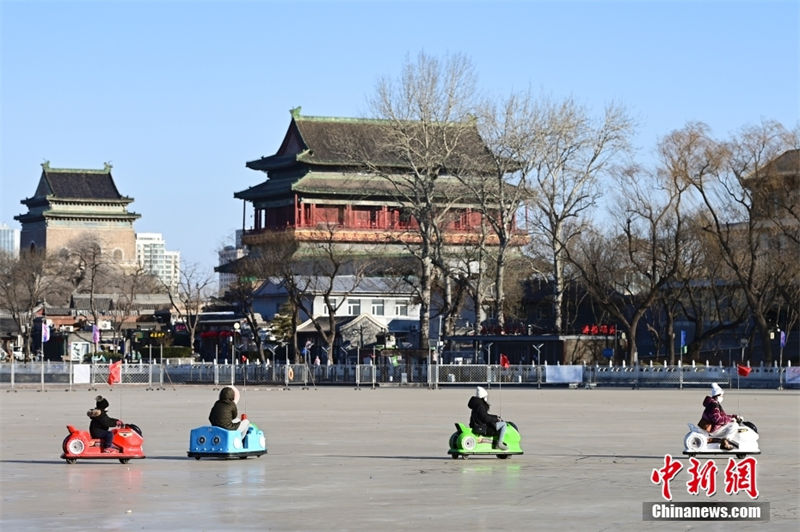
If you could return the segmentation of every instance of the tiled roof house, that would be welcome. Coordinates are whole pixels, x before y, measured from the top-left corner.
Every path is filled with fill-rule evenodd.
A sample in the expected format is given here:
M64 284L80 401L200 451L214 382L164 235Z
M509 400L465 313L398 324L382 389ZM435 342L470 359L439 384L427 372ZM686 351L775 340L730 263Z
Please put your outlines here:
M252 205L254 222L251 228L244 228L243 242L252 247L267 246L276 234L290 234L299 248L330 237L329 232L320 230L332 225L336 227L334 240L352 246L384 243L384 253L400 252L402 246L391 246L400 242L413 241L416 221L408 215L392 181L368 170L380 169L383 174L406 175L413 171L402 148L393 136L395 130L382 120L302 116L296 107L283 141L275 154L247 162L246 167L267 173L267 180L233 195ZM475 242L479 237L480 216L474 199L464 195L465 188L455 175L478 174L489 171L491 162L488 151L474 124L442 125L453 130L451 137L458 136L457 145L436 183L436 189L442 202L449 204L450 216L443 236L448 245L458 246ZM409 123L410 137L424 136L418 124ZM518 246L526 241L520 232ZM435 142L441 135L430 135Z
M59 169L50 167L48 161L42 164L42 173L34 195L20 202L28 208L28 212L14 217L22 224L20 243L21 249L45 249L49 253L64 253L83 239L92 238L101 244L103 251L119 263L130 264L136 261L134 223L141 215L126 210L134 198L121 195L111 174L111 165L106 164L103 169Z

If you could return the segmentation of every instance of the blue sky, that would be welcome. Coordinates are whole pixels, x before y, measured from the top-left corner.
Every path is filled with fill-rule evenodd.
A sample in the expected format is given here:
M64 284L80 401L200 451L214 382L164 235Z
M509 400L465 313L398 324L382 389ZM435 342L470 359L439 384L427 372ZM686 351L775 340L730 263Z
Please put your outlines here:
M304 115L365 116L379 76L397 76L405 59L422 51L435 56L461 52L473 62L482 92L499 97L528 87L557 99L572 97L598 115L609 101L624 105L640 125L635 140L641 162L650 163L657 139L691 120L705 121L720 137L763 119L776 119L792 129L800 120L800 1L466 1L325 1L81 1L0 0L0 134L0 222L19 227L13 216L26 210L18 201L33 195L44 159L57 168L99 168L109 160L120 192L136 199L130 209L141 214L137 232L163 232L169 249L180 250L184 260L212 269L220 246L232 242L234 230L241 227L242 205L232 194L262 181L263 174L246 169L245 162L276 151L289 124L289 109L302 105Z

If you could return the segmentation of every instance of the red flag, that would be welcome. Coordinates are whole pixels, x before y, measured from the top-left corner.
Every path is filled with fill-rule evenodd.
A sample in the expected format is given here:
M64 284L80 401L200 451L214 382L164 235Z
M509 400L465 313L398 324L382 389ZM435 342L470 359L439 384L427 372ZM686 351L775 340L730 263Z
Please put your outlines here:
M121 382L121 360L111 363L109 367L109 372L108 381L107 381L109 385L113 385L114 383Z
M740 376L747 377L750 373L752 368L750 367L741 365L737 365L737 369L739 377Z
M500 359L500 363L501 367L505 368L509 368L510 364L509 360L506 355L501 353Z

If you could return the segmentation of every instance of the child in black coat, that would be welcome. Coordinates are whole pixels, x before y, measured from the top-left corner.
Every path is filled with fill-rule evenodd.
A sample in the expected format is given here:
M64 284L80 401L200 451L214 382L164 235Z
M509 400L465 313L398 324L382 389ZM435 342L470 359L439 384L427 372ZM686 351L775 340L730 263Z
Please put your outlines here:
M89 430L92 437L101 440L102 452L113 452L114 450L112 443L113 438L113 434L109 429L122 425L119 420L108 416L106 411L109 406L109 402L99 394L96 398L96 407L87 412L87 416L91 419Z
M220 391L219 398L214 404L209 416L209 424L229 430L238 430L241 434L243 440L245 436L250 423L244 414L240 417L238 413L237 406L239 395L238 390L234 387L225 387Z
M498 436L493 442L493 447L502 450L506 450L507 446L503 440L506 429L506 423L498 416L489 413L488 392L482 387L478 386L474 395L469 399L468 406L471 411L470 422L470 426L474 433L489 436Z

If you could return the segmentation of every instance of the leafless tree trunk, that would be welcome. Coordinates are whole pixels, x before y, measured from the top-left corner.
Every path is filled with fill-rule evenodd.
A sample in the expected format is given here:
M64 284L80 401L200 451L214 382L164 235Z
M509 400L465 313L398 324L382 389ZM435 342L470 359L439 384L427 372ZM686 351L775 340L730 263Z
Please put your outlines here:
M797 137L775 122L764 122L758 125L746 127L725 143L712 138L705 124L692 123L668 136L663 143L663 149L672 159L676 173L691 189L704 209L705 220L703 225L728 276L738 287L747 303L754 323L759 332L766 362L772 362L771 334L778 324L771 322L771 313L780 294L780 287L797 282L793 266L798 255L797 241L786 250L780 250L779 239L788 235L783 227L767 214L765 190L769 191L774 178L770 171L770 163L787 150L797 146ZM786 213L797 212L795 193L784 207ZM787 200L775 196L777 202Z
M255 263L243 264L237 273L237 278L235 282L231 284L226 293L222 298L225 301L237 305L245 317L245 319L253 335L253 340L256 345L259 360L264 363L265 359L264 348L259 333L259 321L253 305L255 292L261 284L263 277L257 277L246 274L245 270L255 270L257 262Z
M172 307L175 311L178 318L185 323L188 331L191 353L195 353L194 346L197 326L200 314L211 296L213 285L213 275L200 270L199 266L194 264L183 264L180 271L180 276L177 287L171 287L162 281L162 287L168 294Z
M662 292L674 278L679 266L683 235L681 208L682 190L650 178L633 168L625 180L624 189L625 200L621 208L620 231L616 237L607 238L595 230L574 249L569 248L570 257L591 294L610 314L617 318L628 334L628 357L631 364L638 364L637 331L640 321Z
M553 299L554 328L560 332L563 328L563 304L568 247L581 233L586 226L585 215L595 206L600 194L598 186L600 178L610 172L618 156L627 150L633 123L619 106L608 106L601 120L595 120L580 106L568 99L562 102L542 102L534 116L537 121L530 126L534 128L533 142L525 155L530 169L529 184L536 192L532 202L533 237L542 240L543 247L549 248L554 288Z
M709 242L709 235L703 230L704 218L701 210L686 217L687 238L681 252L681 263L671 287L665 294L665 303L684 320L693 324L694 333L687 346L687 354L690 360L698 360L701 348L710 339L727 330L735 329L747 319L748 307L736 285L732 282L716 250L714 242Z
M26 359L31 359L31 344L33 333L35 314L37 307L43 304L50 290L57 287L59 281L57 263L52 257L47 257L43 251L22 250L18 259L6 253L0 253L0 307L8 309L19 331L23 336L25 343L25 353Z
M538 129L542 122L540 114L541 110L532 99L530 93L511 95L498 106L489 100L481 105L479 115L479 128L490 152L491 164L488 172L461 181L479 203L483 214L482 222L489 226L498 244L489 246L482 255L494 257L494 276L493 313L501 330L505 323L505 281L506 265L509 252L524 242L520 237L516 221L523 203L530 202L537 191L527 186L534 164L532 149L536 146L541 133ZM481 242L488 243L485 237Z
M157 278L140 266L136 266L125 268L117 266L111 275L111 281L116 295L113 312L115 319L113 326L116 337L123 338L122 330L127 319L136 314L140 295L160 293L161 285Z
M474 106L475 78L472 65L465 57L458 55L451 56L442 62L421 52L415 62L407 61L398 80L383 79L379 81L375 97L370 102L375 115L386 120L386 135L389 145L384 147L402 161L402 168L395 171L378 161L363 161L370 170L388 181L406 212L416 221L412 239L401 239L407 249L417 259L419 276L417 282L420 299L420 347L425 349L429 345L431 294L435 274L434 270L443 237L444 227L457 187L452 187L445 193L440 182L443 175L457 175L464 162L457 159L463 148L463 141L470 125Z
M84 235L71 241L69 245L69 255L68 260L73 269L72 282L77 292L87 293L89 297L89 309L95 325L99 327L100 310L97 306L95 294L104 292L109 286L109 278L112 268L111 259L102 253L103 246L101 241L96 238Z
M345 304L348 297L355 292L372 266L372 261L356 258L355 251L338 242L336 226L329 223L326 227L320 229L319 240L304 256L282 263L282 281L294 308L308 316L315 329L327 346L329 363L335 363L335 345L337 334L336 312ZM313 306L314 295L323 297L324 314L315 313ZM301 271L300 261L311 268L307 275L297 275L296 271Z

